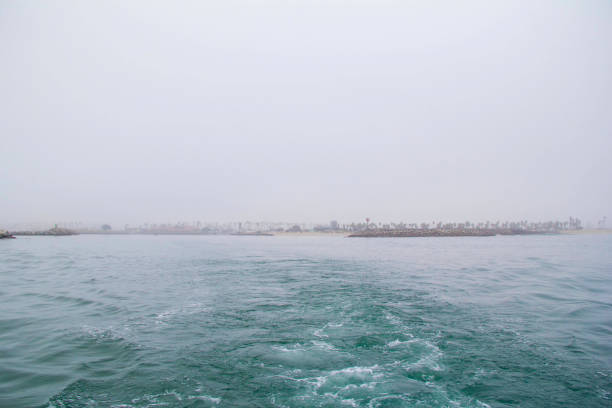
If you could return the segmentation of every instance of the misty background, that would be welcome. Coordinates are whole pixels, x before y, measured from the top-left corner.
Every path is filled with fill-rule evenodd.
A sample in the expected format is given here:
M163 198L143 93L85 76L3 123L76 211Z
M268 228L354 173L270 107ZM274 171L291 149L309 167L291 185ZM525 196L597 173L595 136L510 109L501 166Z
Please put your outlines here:
M612 2L608 1L218 1L199 2L103 1L0 1L0 223L41 221L91 221L130 223L185 220L356 221L369 217L376 221L488 220L511 219L548 220L576 216L592 222L612 212Z

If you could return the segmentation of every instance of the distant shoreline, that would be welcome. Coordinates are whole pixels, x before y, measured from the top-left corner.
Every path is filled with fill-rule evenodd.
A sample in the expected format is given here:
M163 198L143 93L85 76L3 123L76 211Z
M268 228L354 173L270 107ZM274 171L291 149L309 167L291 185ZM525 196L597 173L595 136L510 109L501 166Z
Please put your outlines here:
M580 234L612 234L612 229L608 228L606 229L590 229L574 230L560 231L561 234L577 235Z
M351 232L347 231L277 231L245 232L239 233L235 232L209 233L197 231L183 232L160 231L156 232L112 231L75 231L54 229L47 231L27 231L7 232L7 234L17 237L28 236L60 236L83 235L141 235L155 236L160 235L183 236L261 236L270 237L274 236L283 237L336 237L359 238L408 238L431 237L487 237L499 235L601 235L612 234L612 229L591 229L548 231L474 230L415 229L411 230L381 230L375 229Z

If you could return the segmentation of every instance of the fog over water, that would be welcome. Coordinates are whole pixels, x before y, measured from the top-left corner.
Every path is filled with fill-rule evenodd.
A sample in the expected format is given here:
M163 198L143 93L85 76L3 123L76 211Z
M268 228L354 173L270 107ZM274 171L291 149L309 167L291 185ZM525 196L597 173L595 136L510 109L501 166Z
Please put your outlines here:
M367 216L378 221L402 221L584 218L593 221L612 213L612 2L606 1L426 1L229 1L211 2L157 2L1 1L0 11L0 223L71 220L117 222L245 219L295 221L361 220Z

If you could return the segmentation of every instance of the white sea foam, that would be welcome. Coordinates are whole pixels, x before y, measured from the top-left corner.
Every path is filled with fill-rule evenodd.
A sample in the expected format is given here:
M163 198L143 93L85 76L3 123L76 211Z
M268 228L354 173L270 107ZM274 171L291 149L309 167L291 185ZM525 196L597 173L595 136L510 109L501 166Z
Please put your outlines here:
M272 349L285 353L289 353L302 352L308 351L299 343L297 343L294 345L289 347L283 346L272 346Z
M398 339L396 339L386 344L387 347L392 348L403 345L418 342L418 340L417 339L413 339L402 341Z
M145 402L157 404L161 404L165 405L166 403L160 402L160 398L169 396L173 398L178 401L184 400L181 394L174 390L167 390L158 394L146 394L138 398L131 399L131 402L135 404Z
M433 356L429 355L431 356L426 356L421 358L415 363L405 365L406 370L410 371L413 370L425 367L434 371L443 371L444 368L439 364L437 360L437 356Z
M375 408L380 406L379 402L382 401L392 399L399 400L397 399L401 400L406 399L401 395L386 395L384 396L378 397L371 399L368 405L369 408Z
M176 314L178 312L175 310L168 310L157 314L156 317L156 319L165 319L165 318Z
M173 391L167 391L159 396L173 396L176 400L181 401L183 400L183 398L181 394L176 391L172 390Z
M384 313L385 318L393 324L396 325L401 325L401 319L400 319L396 316L386 311Z
M374 371L379 368L378 364L370 367L360 367L358 366L345 368L340 370L335 370L330 372L330 375L348 374L353 375L374 375Z
M292 381L301 382L308 384L316 391L325 385L330 382L335 383L341 382L336 385L338 392L361 388L372 388L378 383L370 381L360 384L349 384L343 385L341 384L355 379L360 382L364 380L380 378L384 374L376 372L381 368L377 365L369 367L361 367L357 366L344 368L339 370L333 370L322 376L305 378L297 378L287 375L280 375L277 377L287 379ZM296 370L293 370L292 374L297 374ZM329 395L338 396L338 393Z
M359 389L374 389L374 387L380 382L366 382L368 383L363 383L358 385L356 384L349 384L341 388L340 389L338 393L344 393Z
M213 403L217 405L221 402L221 398L208 396L209 395L195 395L191 396L188 396L188 399L193 400L197 400L208 401Z
M356 378L360 380L364 380L368 378L378 378L384 375L376 372L379 368L378 364L370 367L360 367L358 366L345 368L343 369L330 371L327 375L320 376L315 378L313 384L317 389L321 387L332 379L336 381L342 379L347 380L352 378Z
M425 346L429 351L428 353L420 357L416 362L410 363L404 363L403 366L408 371L414 370L422 368L426 368L430 369L434 371L443 371L444 367L439 363L440 358L443 356L443 352L435 345L427 341L421 340L411 340L412 342L421 344Z
M285 353L308 352L317 350L332 351L336 350L334 346L326 342L318 340L312 340L310 345L302 345L301 343L297 343L293 345L287 346L280 346L276 345L271 347L273 350Z
M332 345L323 341L321 341L313 340L312 343L316 348L329 351L333 351L337 349Z
M316 336L320 338L327 338L330 336L326 334L322 332L329 328L335 328L342 327L344 323L338 323L328 322L321 328L316 329L313 333Z
M183 401L184 399L191 400L196 400L207 401L213 404L217 405L221 402L221 398L209 396L204 394L198 395L190 395L185 397L181 394L175 390L167 390L158 394L146 394L141 397L133 399L131 402L135 404L144 403L142 402L148 403L147 407L151 404L155 404L155 406L168 405L167 401L163 403L164 397L170 397L177 401ZM201 392L203 388L199 387L194 391ZM124 405L124 407L131 407L131 405ZM118 408L123 406L114 406Z
M322 338L326 338L330 336L323 334L322 335L322 331L326 328L326 326L322 328L320 328L315 330L313 334L318 337Z

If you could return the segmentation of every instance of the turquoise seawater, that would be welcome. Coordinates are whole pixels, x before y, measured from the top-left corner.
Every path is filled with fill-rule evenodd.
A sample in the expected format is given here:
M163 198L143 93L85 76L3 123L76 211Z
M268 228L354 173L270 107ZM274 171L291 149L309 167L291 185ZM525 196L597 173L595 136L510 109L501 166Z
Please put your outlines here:
M527 236L443 238L358 239L328 237L114 236L28 237L0 242L0 407L542 407L612 407L612 235Z

